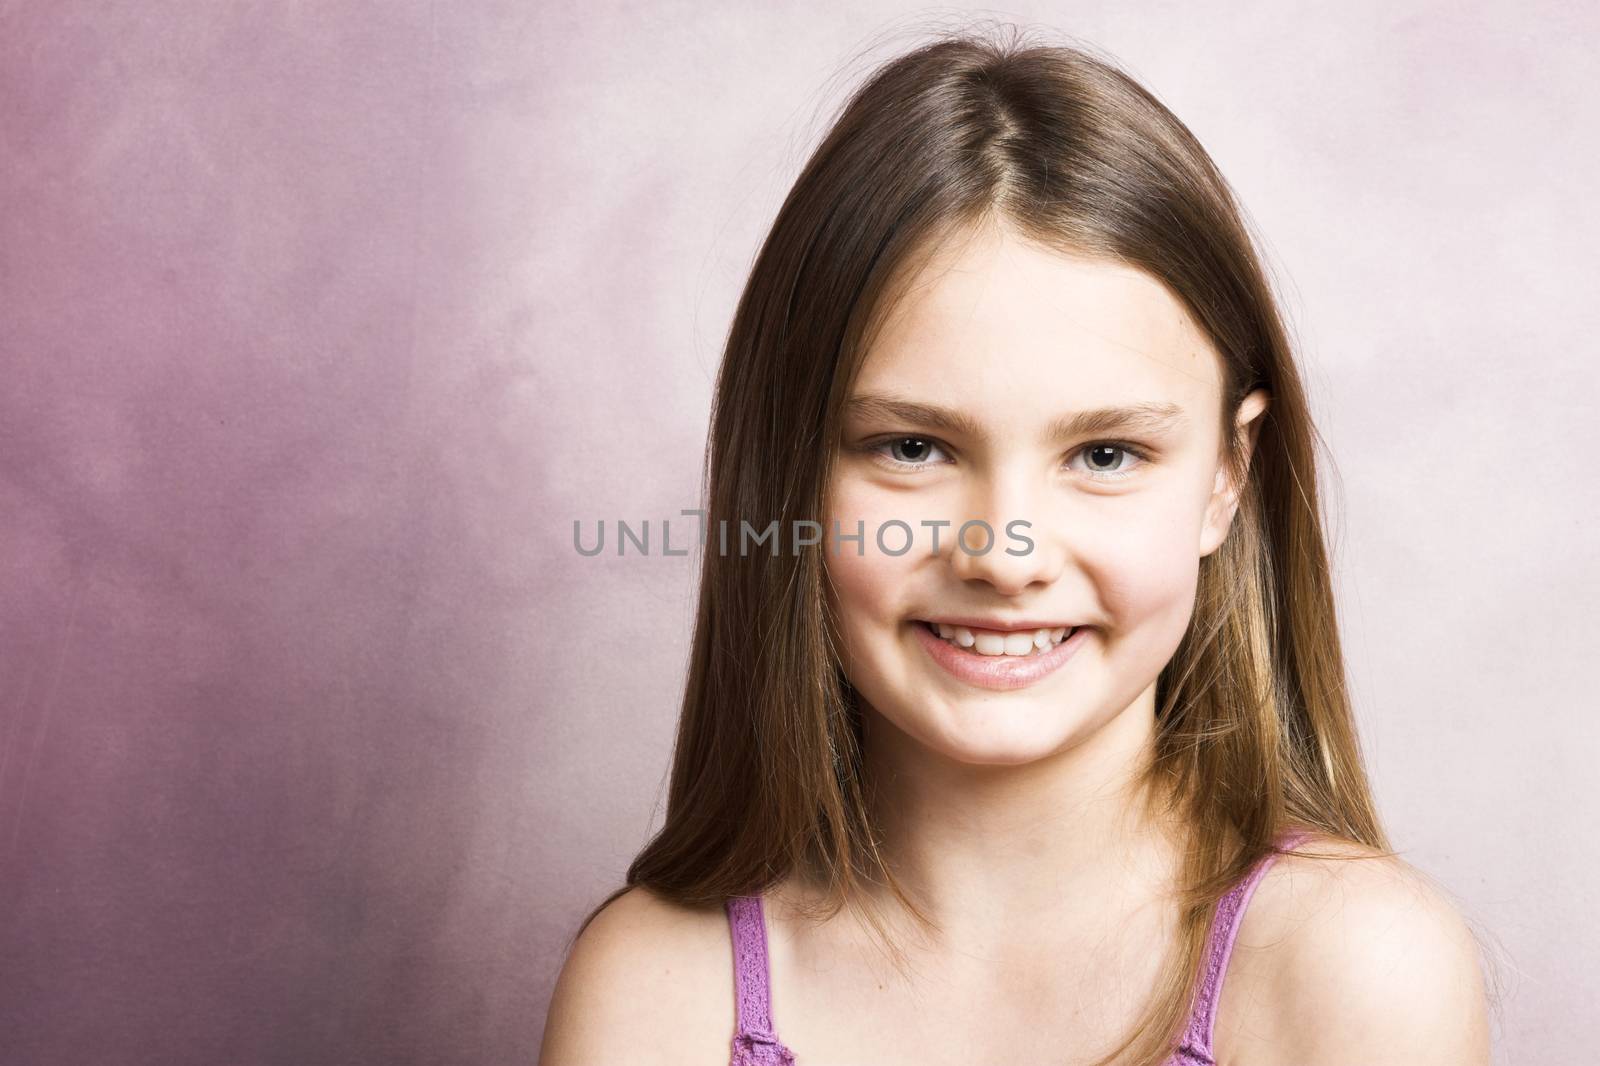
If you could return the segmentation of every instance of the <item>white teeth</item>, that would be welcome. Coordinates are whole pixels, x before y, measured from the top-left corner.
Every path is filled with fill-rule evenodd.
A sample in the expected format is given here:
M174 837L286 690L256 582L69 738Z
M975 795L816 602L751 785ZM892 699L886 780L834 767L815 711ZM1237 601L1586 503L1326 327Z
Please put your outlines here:
M1071 630L1071 626L1029 631L1003 633L995 631L973 630L966 627L934 622L933 627L941 638L985 656L1005 656L1022 657L1047 651L1060 643Z

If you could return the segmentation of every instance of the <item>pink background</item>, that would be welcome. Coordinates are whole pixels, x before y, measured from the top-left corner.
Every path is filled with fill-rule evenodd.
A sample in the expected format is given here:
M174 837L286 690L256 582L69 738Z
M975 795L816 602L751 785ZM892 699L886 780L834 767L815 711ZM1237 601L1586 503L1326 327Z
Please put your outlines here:
M5 1063L533 1062L567 936L657 824L682 675L694 574L688 559L577 556L572 521L665 519L696 503L711 378L739 284L773 212L840 95L875 62L913 43L922 9L891 4L113 3L0 1L0 1040ZM1191 125L1241 192L1278 271L1329 450L1332 530L1353 692L1380 802L1401 850L1452 891L1496 952L1505 984L1497 1062L1571 1064L1593 1056L1587 1019L1600 999L1593 607L1600 505L1594 175L1600 152L1592 5L1028 4L1002 14L1078 35L1115 53Z

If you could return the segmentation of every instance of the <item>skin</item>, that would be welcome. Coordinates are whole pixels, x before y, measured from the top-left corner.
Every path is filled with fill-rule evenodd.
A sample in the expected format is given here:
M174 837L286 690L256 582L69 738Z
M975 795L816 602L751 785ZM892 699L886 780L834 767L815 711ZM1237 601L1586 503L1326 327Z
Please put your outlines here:
M921 532L923 521L981 519L1000 532L1015 518L1030 521L1031 552L1011 556L1003 538L985 555L931 545L931 531L904 556L848 546L826 558L847 675L864 698L866 762L880 788L888 851L910 890L945 928L946 947L1025 939L1033 917L1075 907L1109 882L1119 893L1163 864L1156 828L1132 804L1125 787L1154 734L1155 679L1178 647L1193 612L1199 561L1221 545L1236 508L1234 489L1221 466L1220 360L1174 297L1150 276L1130 268L1038 248L995 226L957 242L929 265L873 344L852 395L891 397L963 412L972 432L849 409L830 494L830 529L900 519ZM1088 625L1088 639L1066 666L1030 686L996 693L955 679L930 659L914 631L920 618L998 614ZM1065 413L1139 403L1173 404L1182 421L1164 430L1049 438L1046 430ZM1258 390L1242 403L1236 422L1252 441L1268 397ZM1147 860L1134 874L1117 873L1128 855ZM924 442L918 450L894 443L905 436ZM1120 439L1142 452L1101 447Z
M995 225L958 239L930 262L888 319L863 364L852 398L889 398L961 412L964 427L883 412L878 405L848 404L839 458L829 490L829 529L864 522L870 536L863 554L847 543L826 559L846 673L863 698L865 754L891 867L940 928L928 937L904 921L896 931L917 945L921 1003L938 1005L900 1031L983 1030L1051 1031L1056 1049L1089 1055L1133 1017L1176 929L1159 895L1177 867L1173 835L1137 803L1128 786L1153 741L1155 681L1186 632L1194 606L1199 560L1222 544L1237 503L1222 463L1220 359L1174 297L1152 277L1128 267L1042 249ZM931 660L914 631L922 618L997 614L1090 626L1089 638L1065 667L1027 687L995 692L955 679ZM1179 418L1168 427L1052 437L1051 424L1070 413L1143 403L1171 405ZM904 980L891 970L829 985L832 1010ZM869 532L893 518L924 535L899 557L878 550ZM980 518L1001 535L986 555L955 550L952 530ZM808 1049L838 1049L870 1037L818 1025L804 1032ZM795 945L798 964L821 964L843 949L802 935ZM1242 403L1235 423L1251 441L1268 398L1258 391ZM1014 519L1027 519L1032 551L1013 556L1003 532ZM950 521L937 554L925 522ZM1082 1004L1074 1018L1053 1007L1064 1002Z
M1238 502L1222 464L1220 359L1175 298L1152 277L1118 264L1041 249L996 224L956 240L928 263L875 340L852 392L960 411L968 425L958 430L859 407L849 411L829 495L830 521L869 530L863 555L850 543L826 561L846 672L863 698L865 755L887 858L938 929L925 935L884 895L878 900L911 964L904 974L879 957L852 907L817 925L795 909L819 891L791 876L766 893L775 1027L803 1066L1020 1061L1090 1061L1139 1016L1177 930L1168 891L1178 866L1175 837L1127 787L1154 738L1154 681L1181 641L1193 610L1199 561L1223 543ZM1286 857L1271 867L1246 911L1219 1005L1215 1045L1220 1066L1488 1063L1487 1022L1472 942L1454 909L1416 873L1392 858L1342 864ZM687 909L635 888L599 915L575 946L555 990L541 1061L549 1066L597 1062L726 1062L733 1020L727 922L720 910ZM929 658L911 627L928 616L999 613L1090 625L1089 640L1061 670L1027 687L995 692L955 680ZM1101 432L1054 440L1045 431L1063 414L1142 402L1174 404L1182 421L1159 432ZM955 551L950 531L972 517L986 520L999 537L985 555ZM871 532L890 518L909 523L918 538L900 557L877 551ZM1231 415L1247 449L1253 447L1268 396L1254 392ZM1007 555L1006 523L1030 520L1031 553ZM950 520L935 555L924 520ZM1359 846L1325 841L1331 854L1363 855ZM1142 454L1098 450L1105 443L1134 444ZM907 437L933 447L893 447Z

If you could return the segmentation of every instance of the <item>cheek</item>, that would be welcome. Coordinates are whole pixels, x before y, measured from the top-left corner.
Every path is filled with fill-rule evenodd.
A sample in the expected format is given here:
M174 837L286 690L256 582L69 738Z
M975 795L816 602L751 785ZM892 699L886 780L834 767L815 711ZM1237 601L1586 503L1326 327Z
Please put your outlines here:
M1139 508L1126 508L1118 517L1115 531L1095 538L1082 559L1086 569L1093 571L1114 627L1123 632L1135 632L1158 648L1175 647L1187 627L1193 608L1199 561L1198 542L1203 506L1186 493L1151 497Z
M827 596L847 646L865 626L872 624L874 614L883 610L886 597L892 591L893 583L883 566L884 560L870 553L858 557L855 543L848 542L839 546L839 552L835 554L831 521L823 544L825 569L828 579ZM849 533L854 528L852 521L840 523L844 532Z
M900 598L918 552L926 552L926 543L913 539L912 550L900 556L888 555L878 549L875 536L882 523L897 519L913 526L913 538L924 531L917 530L915 517L890 508L882 493L844 479L834 484L829 494L830 506L824 522L824 565L829 579L827 596L838 620L846 658L866 635L896 626L901 616ZM893 527L884 533L885 544L892 550L899 550L905 542L904 531ZM834 534L835 521L842 535L862 533L863 541L836 541Z

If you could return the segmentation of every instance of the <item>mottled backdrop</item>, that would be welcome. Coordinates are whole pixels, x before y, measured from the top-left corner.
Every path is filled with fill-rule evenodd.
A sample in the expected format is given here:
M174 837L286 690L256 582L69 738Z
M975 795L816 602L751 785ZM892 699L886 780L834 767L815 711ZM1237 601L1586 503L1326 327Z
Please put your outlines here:
M694 587L687 559L578 557L572 520L667 518L695 504L711 379L734 299L765 226L840 94L876 61L912 43L925 13L893 4L0 1L0 1062L22 1064L531 1063L572 924L612 885L659 817ZM1353 689L1380 799L1401 849L1450 888L1498 952L1505 982L1500 1063L1592 1062L1591 1010L1600 997L1594 790L1597 398L1595 7L1575 5L1117 3L1028 4L999 14L1080 36L1117 54L1191 124L1241 192L1280 275L1335 468L1331 504Z

